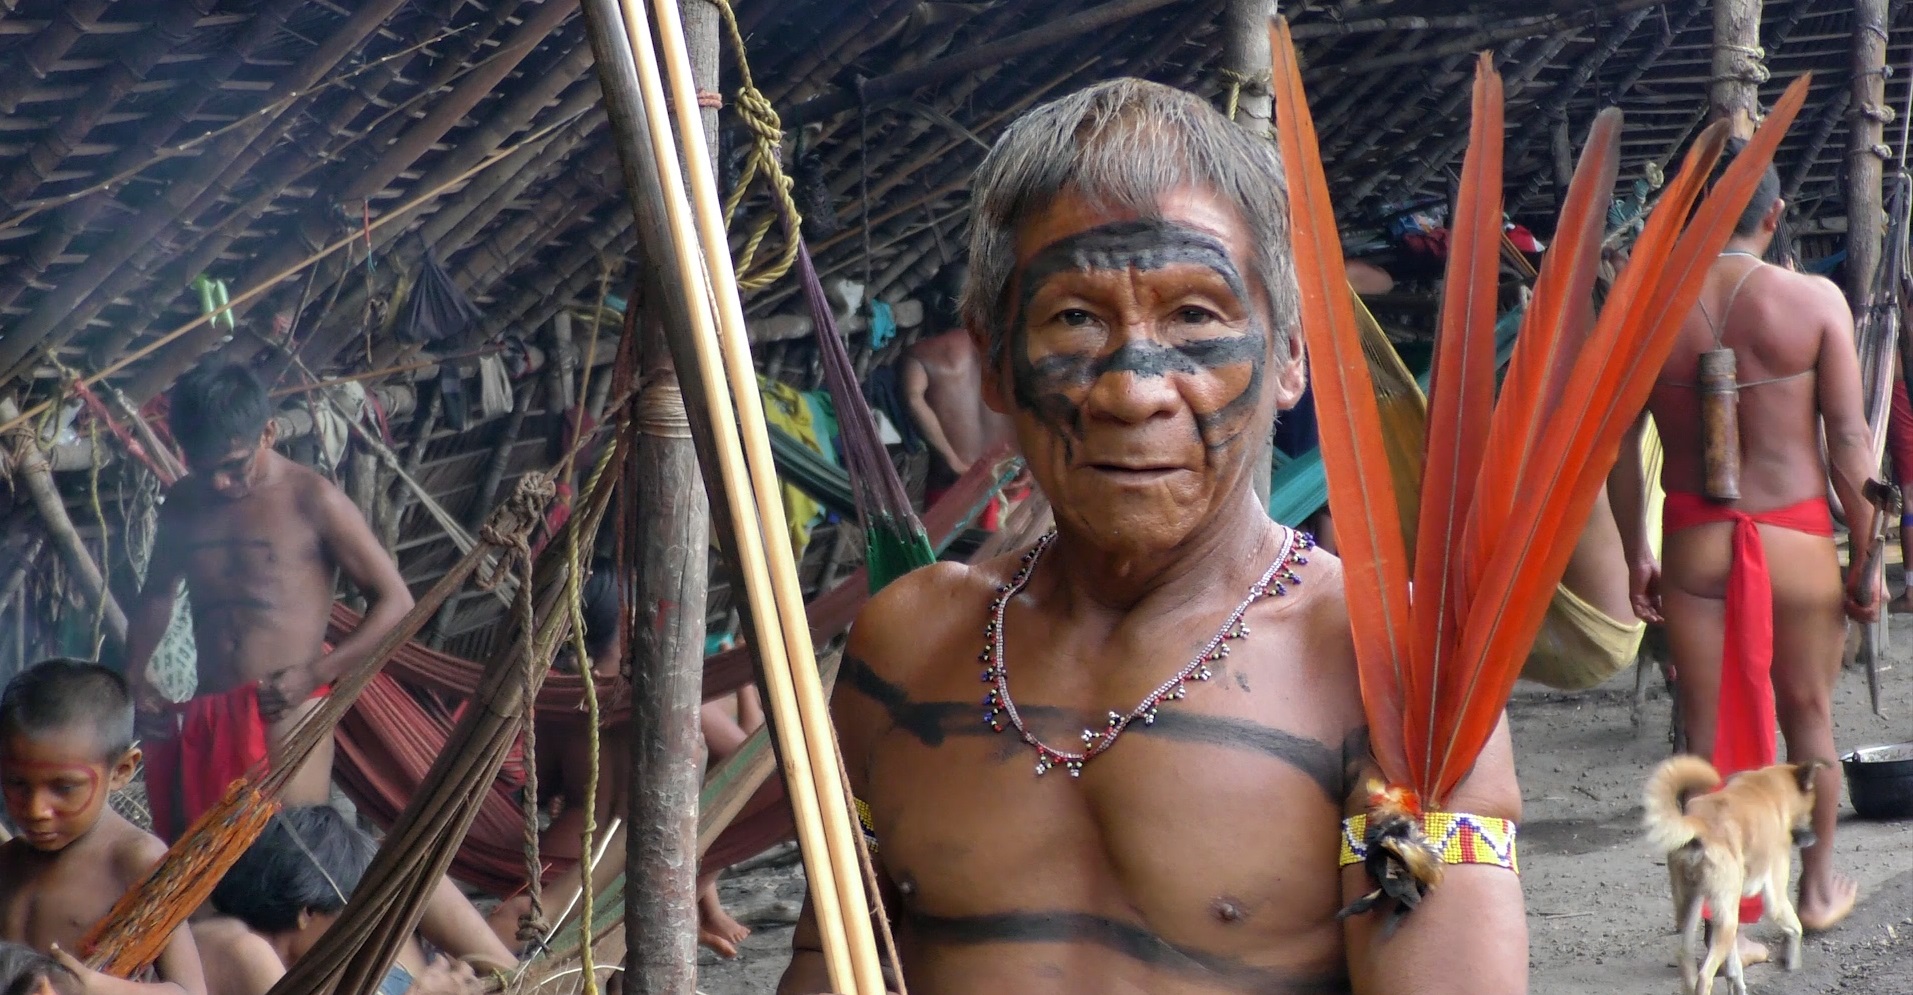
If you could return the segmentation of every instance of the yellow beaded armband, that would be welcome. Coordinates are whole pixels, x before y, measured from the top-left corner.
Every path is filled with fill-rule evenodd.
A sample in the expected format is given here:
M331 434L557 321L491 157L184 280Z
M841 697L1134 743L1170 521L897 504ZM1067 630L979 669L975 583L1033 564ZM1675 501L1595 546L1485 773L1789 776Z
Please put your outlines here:
M1517 824L1510 820L1461 813L1429 812L1420 816L1420 825L1425 838L1447 864L1473 864L1497 866L1519 873L1517 850ZM1359 814L1342 821L1339 865L1344 867L1365 862L1367 854L1367 814Z
M857 815L859 824L869 851L875 853L879 847L869 807L864 801L853 797L852 801Z

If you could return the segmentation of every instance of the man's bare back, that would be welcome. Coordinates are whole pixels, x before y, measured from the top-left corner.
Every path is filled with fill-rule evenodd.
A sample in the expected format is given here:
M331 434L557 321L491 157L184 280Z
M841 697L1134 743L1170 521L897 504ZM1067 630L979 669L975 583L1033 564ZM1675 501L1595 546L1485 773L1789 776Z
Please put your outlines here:
M974 344L963 330L956 329L920 340L909 350L904 363L904 391L923 433L953 479L995 446L1014 436L1010 419L989 409L981 399L982 362Z

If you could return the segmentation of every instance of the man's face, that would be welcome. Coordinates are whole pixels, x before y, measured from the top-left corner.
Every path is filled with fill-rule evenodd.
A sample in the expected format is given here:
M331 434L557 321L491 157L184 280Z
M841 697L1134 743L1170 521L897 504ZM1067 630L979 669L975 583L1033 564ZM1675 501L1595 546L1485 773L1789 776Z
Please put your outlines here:
M105 758L98 737L91 730L79 728L35 735L16 733L0 742L0 788L9 817L20 830L22 839L33 849L49 853L61 851L96 826L112 790L125 786L138 762L137 749L119 758Z
M1005 356L984 390L992 407L1013 416L1024 455L1060 518L1109 548L1139 552L1166 550L1184 541L1230 502L1245 500L1250 469L1274 406L1290 407L1302 391L1301 365L1293 347L1274 357L1267 293L1251 265L1252 243L1241 221L1218 197L1190 189L1164 197L1153 220L1113 214L1070 194L1019 227L1015 268L1005 310Z
M235 440L226 447L207 453L189 453L187 461L191 473L205 480L212 493L229 500L237 500L248 496L257 483L263 454L272 446L273 429L269 427L260 437L249 440Z

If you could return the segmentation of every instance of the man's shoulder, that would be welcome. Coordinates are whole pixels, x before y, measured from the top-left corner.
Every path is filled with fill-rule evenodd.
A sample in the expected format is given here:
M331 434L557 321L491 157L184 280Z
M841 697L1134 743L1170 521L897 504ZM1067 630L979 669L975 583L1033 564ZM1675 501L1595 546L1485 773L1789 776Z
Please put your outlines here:
M888 584L861 609L851 629L845 653L884 674L926 657L925 649L938 644L945 636L982 611L995 587L1006 581L1015 556L1006 556L975 565L943 561L914 571Z
M102 842L116 876L127 886L143 880L166 855L169 849L158 837L142 829L114 813L109 813L108 823L99 827L109 833Z
M1847 300L1844 290L1834 281L1823 275L1795 271L1779 266L1769 266L1768 285L1770 291L1792 305L1813 304L1828 307L1837 307L1843 311L1847 310Z

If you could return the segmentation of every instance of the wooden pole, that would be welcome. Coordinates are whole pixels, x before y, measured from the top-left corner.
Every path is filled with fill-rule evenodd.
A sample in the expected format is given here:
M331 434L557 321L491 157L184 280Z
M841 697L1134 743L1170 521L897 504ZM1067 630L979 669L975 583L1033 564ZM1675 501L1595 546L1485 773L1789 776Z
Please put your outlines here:
M637 625L631 642L634 704L630 772L631 826L626 835L625 949L626 995L696 995L698 804L703 772L700 715L702 691L710 517L678 378L658 307L645 314L643 348L644 392L637 401L639 438L632 463L636 525L645 534L637 555ZM699 90L718 90L719 24L717 11L705 0L683 0L693 70ZM703 109L709 135L715 140L716 109ZM654 282L645 297L656 301L664 295Z
M1255 135L1265 137L1272 134L1272 92L1270 88L1271 56L1269 45L1269 23L1275 12L1272 0L1229 0L1224 16L1222 67L1219 73L1224 90L1225 112L1233 111L1234 121ZM1257 451L1251 481L1259 506L1266 507L1271 486L1274 457L1274 419L1261 433L1264 437Z
M1892 154L1883 141L1883 123L1891 114L1885 103L1885 82L1888 23L1887 0L1855 0L1852 45L1853 72L1847 167L1847 239L1846 288L1849 302L1857 315L1866 308L1882 249L1883 230L1882 185L1883 162Z
M1714 118L1730 120L1733 136L1750 139L1760 118L1758 87L1769 75L1764 63L1765 54L1759 43L1763 0L1713 0L1714 32L1712 52L1711 113Z
M72 573L78 580L92 610L98 611L104 603L105 632L111 645L124 646L127 626L126 617L106 584L105 577L77 532L54 483L51 469L29 427L15 434L13 449L14 478L24 484L49 533L53 536ZM0 421L11 422L20 417L19 409L10 397L0 400Z

